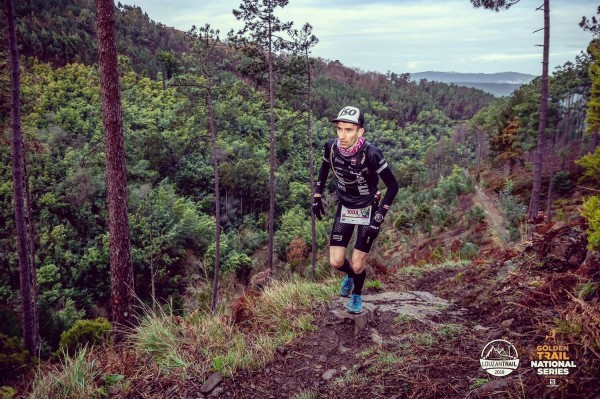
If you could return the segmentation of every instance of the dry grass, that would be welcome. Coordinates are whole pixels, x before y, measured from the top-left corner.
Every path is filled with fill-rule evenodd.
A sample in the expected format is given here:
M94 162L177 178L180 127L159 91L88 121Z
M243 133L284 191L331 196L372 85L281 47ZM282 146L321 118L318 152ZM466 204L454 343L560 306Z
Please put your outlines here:
M335 296L338 281L333 279L320 283L312 283L297 277L284 281L272 281L262 292L260 296L249 297L247 302L253 316L242 326L235 325L228 314L193 313L184 317L174 315L169 308L156 311L146 308L137 327L129 333L127 342L120 348L107 347L96 353L86 349L82 350L72 357L65 356L62 364L39 371L33 384L31 399L81 399L107 397L107 378L119 382L119 393L113 397L122 398L143 393L143 397L162 397L167 386L171 391L185 396L190 392L190 376L202 380L215 370L227 376L241 369L258 367L273 359L277 347L289 343L306 332L314 330L312 313Z
M100 398L106 395L97 384L96 380L99 377L100 371L95 353L87 348L83 348L78 353L71 357L65 354L61 359L61 363L46 370L40 369L36 374L31 394L29 399L41 399L58 398L81 399Z
M227 315L195 314L188 317L181 317L163 312L146 314L130 338L136 350L157 364L164 373L168 373L174 369L192 371L195 375L199 374L204 375L212 370L228 375L240 369L257 367L271 360L277 347L289 343L304 332L313 329L311 312L333 297L337 286L333 283L323 284L313 283L297 278L286 281L274 281L267 286L260 296L250 298L247 302L253 317L245 321L243 328L238 328Z

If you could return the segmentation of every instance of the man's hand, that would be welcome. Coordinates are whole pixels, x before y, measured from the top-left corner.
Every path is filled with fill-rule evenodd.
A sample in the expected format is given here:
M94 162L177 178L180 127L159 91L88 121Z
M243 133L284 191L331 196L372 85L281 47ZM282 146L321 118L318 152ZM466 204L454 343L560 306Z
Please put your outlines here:
M314 198L313 196L312 209L313 213L317 219L321 221L323 216L325 215L325 210L322 201L322 197L319 197L315 196Z
M377 211L374 216L371 220L369 226L365 230L365 235L367 244L369 244L376 239L380 231L380 227L383 222L383 215Z

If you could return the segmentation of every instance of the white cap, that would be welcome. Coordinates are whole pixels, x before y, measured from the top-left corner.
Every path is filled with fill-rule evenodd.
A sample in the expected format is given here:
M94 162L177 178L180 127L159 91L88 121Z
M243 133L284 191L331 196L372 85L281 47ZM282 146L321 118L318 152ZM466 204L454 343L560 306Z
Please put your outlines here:
M358 108L351 106L346 106L338 114L337 118L330 120L330 122L345 122L354 124L358 125L363 128L364 124L364 116Z

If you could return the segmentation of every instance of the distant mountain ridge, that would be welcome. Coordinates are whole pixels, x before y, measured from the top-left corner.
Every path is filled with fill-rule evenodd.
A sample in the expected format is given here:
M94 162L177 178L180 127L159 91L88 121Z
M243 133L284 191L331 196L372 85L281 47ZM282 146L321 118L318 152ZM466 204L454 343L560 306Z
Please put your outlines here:
M445 83L459 83L463 82L478 83L522 84L528 83L535 78L535 76L516 72L482 73L469 73L449 72L427 71L425 72L411 73L411 78L414 80L424 79L437 81Z
M477 88L490 93L496 96L505 96L509 95L520 86L528 83L535 78L535 76L516 72L505 72L486 74L488 73L467 73L449 72L427 71L425 72L411 73L411 80L418 81L423 79L451 84L451 83L463 86Z

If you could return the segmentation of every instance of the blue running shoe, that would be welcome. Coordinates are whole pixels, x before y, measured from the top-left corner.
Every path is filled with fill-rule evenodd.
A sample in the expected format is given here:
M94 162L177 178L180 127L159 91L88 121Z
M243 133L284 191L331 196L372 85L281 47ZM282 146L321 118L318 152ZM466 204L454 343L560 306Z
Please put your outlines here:
M353 279L346 275L341 284L340 289L340 296L347 297L349 297L352 291L353 287Z
M362 312L362 297L359 295L352 294L351 297L350 301L346 310L350 313L354 314L358 314Z

